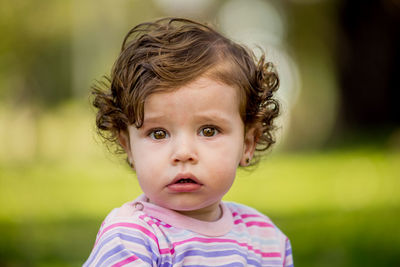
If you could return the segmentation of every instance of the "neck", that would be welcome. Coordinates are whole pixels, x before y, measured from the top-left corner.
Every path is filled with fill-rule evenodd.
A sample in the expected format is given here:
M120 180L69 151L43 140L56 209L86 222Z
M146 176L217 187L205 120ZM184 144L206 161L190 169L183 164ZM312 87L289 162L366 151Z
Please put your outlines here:
M181 214L198 220L212 222L212 221L216 221L222 217L222 210L219 204L219 202L214 204L213 204L204 208L196 210L182 211L175 211Z

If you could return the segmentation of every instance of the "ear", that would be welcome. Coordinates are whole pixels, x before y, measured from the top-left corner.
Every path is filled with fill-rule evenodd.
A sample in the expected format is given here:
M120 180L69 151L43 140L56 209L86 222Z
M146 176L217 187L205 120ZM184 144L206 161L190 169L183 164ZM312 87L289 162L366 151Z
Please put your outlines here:
M252 127L247 130L245 134L244 141L244 145L242 157L240 161L240 166L248 166L251 159L252 159L257 143L258 135L257 137L257 132L255 127Z
M130 144L130 140L128 131L120 131L118 135L118 139L120 144L127 154L129 163L132 167L133 162L133 158Z

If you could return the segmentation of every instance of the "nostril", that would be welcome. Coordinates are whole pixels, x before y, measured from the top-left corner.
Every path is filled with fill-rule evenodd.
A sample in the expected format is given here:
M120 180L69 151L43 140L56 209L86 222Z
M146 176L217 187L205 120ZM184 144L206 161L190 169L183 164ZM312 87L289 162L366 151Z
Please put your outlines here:
M173 161L174 163L185 162L192 162L190 163L196 162L196 156L192 154L176 154L175 156L174 154Z
M190 157L186 158L175 158L174 160L175 162L188 161L192 161L195 159L193 157Z

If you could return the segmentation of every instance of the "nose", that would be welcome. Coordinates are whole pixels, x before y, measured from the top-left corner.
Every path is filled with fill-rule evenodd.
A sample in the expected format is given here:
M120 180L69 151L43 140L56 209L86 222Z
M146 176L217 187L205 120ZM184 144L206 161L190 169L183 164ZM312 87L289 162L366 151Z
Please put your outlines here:
M185 163L189 163L194 164L198 162L198 156L195 142L195 138L188 135L180 135L175 138L173 146L172 161L173 164Z

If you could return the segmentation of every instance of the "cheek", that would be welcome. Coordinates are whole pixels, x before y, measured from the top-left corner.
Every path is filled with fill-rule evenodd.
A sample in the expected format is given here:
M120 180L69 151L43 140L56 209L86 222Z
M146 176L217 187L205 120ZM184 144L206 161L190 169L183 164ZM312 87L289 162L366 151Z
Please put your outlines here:
M148 181L153 177L157 177L161 175L165 170L167 166L166 165L168 162L168 157L163 149L153 147L146 144L137 144L132 146L133 156L133 161L136 174L141 185L142 184L149 183Z
M224 180L234 179L236 172L238 166L241 158L240 156L240 152L238 148L232 149L232 147L226 149L220 150L220 153L216 153L215 151L211 152L208 157L204 157L206 158L202 159L207 161L205 165L212 174L213 176L222 178Z
M221 165L217 170L213 172L213 177L214 177L213 181L214 185L213 184L214 189L219 191L223 195L227 193L231 187L235 179L236 175L236 167L228 168L221 168Z
M140 161L136 169L136 176L140 187L145 194L149 196L153 196L153 192L157 189L160 184L158 183L162 181L162 179L155 179L155 177L160 177L162 173L157 169L150 165L146 164L146 162Z
M244 149L243 140L242 136L239 136L235 138L231 138L222 148L220 153L220 160L221 164L227 164L224 166L229 166L231 165L236 168L240 161L242 157Z
M138 154L135 159L135 156L134 159L134 163L136 174L139 178L144 178L153 176L158 174L159 170L159 169L162 165L160 161L158 160L157 160L156 156L150 157L146 155L142 155Z
M151 163L150 158L152 157L152 153L148 153L152 151L146 143L142 142L135 142L137 143L133 143L131 147L132 151L132 155L135 166L135 168L139 168L139 169ZM155 157L154 159L153 157L154 161L156 161Z

